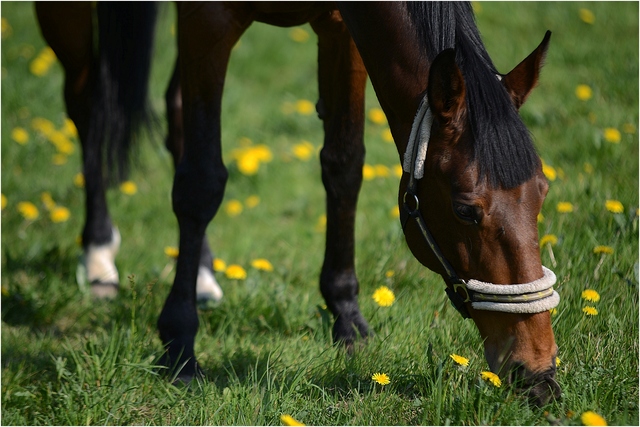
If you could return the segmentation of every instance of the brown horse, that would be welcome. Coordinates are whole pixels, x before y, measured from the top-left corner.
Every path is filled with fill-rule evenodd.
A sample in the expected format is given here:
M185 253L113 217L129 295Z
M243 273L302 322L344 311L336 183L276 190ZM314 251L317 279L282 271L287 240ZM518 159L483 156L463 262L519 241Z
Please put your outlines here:
M196 286L205 229L220 207L227 178L221 150L220 111L226 70L232 47L254 20L285 27L309 22L318 36L319 114L324 123L325 139L321 154L322 178L327 194L326 252L320 279L320 289L334 317L333 339L350 347L358 337L370 334L357 303L358 287L354 264L354 220L365 155L363 140L365 83L368 74L388 120L405 171L398 190L402 224L408 245L418 261L444 277L447 293L458 310L475 322L484 341L486 357L491 370L516 383L539 405L561 394L555 379L556 348L549 312L559 298L551 288L556 277L541 265L536 219L548 189L531 137L517 113L536 83L548 46L549 32L539 47L506 76L498 73L482 44L469 3L414 2L294 3L204 3L178 2L178 41L181 94L184 141L173 185L173 206L180 228L180 251L174 284L157 323L166 350L164 362L186 380L199 372L193 349L197 329Z

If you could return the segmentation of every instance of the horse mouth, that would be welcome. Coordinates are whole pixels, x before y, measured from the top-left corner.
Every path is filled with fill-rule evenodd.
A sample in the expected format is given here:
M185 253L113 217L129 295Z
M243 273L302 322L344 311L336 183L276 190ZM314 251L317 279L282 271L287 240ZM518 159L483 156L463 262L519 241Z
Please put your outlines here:
M541 407L553 400L559 400L561 397L561 389L559 385L555 380L556 370L554 366L545 371L534 373L529 372L522 364L519 364L513 368L508 378L508 382L514 386L518 392L526 395L530 403L537 407Z

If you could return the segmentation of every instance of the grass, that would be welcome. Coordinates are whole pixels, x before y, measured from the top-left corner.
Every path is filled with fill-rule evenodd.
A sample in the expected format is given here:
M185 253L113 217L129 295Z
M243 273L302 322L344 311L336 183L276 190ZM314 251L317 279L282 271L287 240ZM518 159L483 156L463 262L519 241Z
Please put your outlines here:
M207 374L204 380L179 388L160 378L155 363L163 350L154 325L172 282L174 262L163 249L177 244L177 224L170 207L172 163L159 138L143 141L138 162L130 178L138 187L131 197L113 188L108 195L110 211L124 238L118 263L123 284L118 299L97 305L77 287L76 268L80 249L75 241L83 225L83 191L72 183L81 166L78 141L63 165L51 164L57 149L30 127L32 118L45 117L58 128L63 126L62 71L57 62L43 78L30 74L29 65L45 45L38 32L31 3L2 3L2 192L7 202L2 211L2 425L119 424L197 425L280 424L283 413L307 424L342 425L580 424L580 414L592 409L612 424L638 425L638 3L480 3L476 17L488 49L500 71L507 72L536 47L547 29L554 31L540 85L521 110L543 160L557 172L543 209L539 235L555 234L559 241L552 247L561 301L553 321L561 361L558 376L564 399L535 410L506 387L496 388L480 380L480 372L488 369L475 325L462 319L448 304L441 279L418 265L407 249L397 220L389 214L395 206L398 179L394 176L364 181L357 219L357 268L361 285L361 306L376 335L351 358L330 344L331 321L317 287L325 240L319 222L325 208L317 155L304 162L293 155L294 146L304 139L319 149L322 139L322 124L315 116L286 111L298 100L317 98L315 37L307 25L308 40L299 44L290 38L290 30L253 24L233 54L224 97L223 142L231 174L224 201L239 200L245 209L235 218L221 210L207 231L218 258L244 266L249 276L240 282L218 275L226 296L216 308L201 311L196 353ZM175 59L174 7L167 5L158 25L151 90L154 109L163 113L163 93ZM256 176L242 175L230 155L243 138L269 146L274 160L261 166ZM399 162L394 146L380 136L385 127L368 121L366 126L367 164L393 167ZM52 222L40 196L45 191L72 213L66 222ZM382 284L394 289L397 301L389 308L377 307L370 295ZM580 292L587 288L599 291L598 316L585 316ZM20 201L31 201L40 210L38 219L25 221L16 208ZM574 96L577 84L589 84L594 96L585 102ZM275 266L271 273L250 268L250 262L265 257ZM24 127L30 137L24 146L11 139L13 128ZM614 215L604 207L607 199L620 200L625 211ZM452 352L471 359L467 369L457 368L449 356ZM383 387L370 381L374 372L388 373L391 383ZM579 19L579 8L590 8L596 20L592 25ZM621 131L619 144L605 141L606 127ZM555 209L559 202L570 202L575 210L564 215ZM614 254L595 255L596 245L610 245ZM368 86L367 111L379 105ZM260 204L250 209L245 200L258 195ZM552 267L550 252L543 247L543 263Z

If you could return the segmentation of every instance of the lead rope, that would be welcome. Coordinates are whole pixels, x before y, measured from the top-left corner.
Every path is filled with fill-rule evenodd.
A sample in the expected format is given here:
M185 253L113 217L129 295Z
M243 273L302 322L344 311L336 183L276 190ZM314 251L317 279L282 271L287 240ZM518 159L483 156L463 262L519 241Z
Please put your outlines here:
M471 279L466 281L458 277L453 268L445 258L427 227L419 208L419 200L417 196L417 180L423 178L433 118L426 94L425 94L414 119L407 147L403 161L403 170L409 174L409 182L403 198L403 208L400 213L403 231L409 218L414 218L428 245L445 270L451 285L446 287L446 292L453 305L465 319L470 317L465 304L470 301L473 308L479 310L513 313L540 313L556 307L559 302L559 294L552 288L556 281L556 276L552 271L542 265L543 277L528 283L512 285L498 285ZM461 289L467 296L463 298L458 292ZM412 208L409 203L415 203Z

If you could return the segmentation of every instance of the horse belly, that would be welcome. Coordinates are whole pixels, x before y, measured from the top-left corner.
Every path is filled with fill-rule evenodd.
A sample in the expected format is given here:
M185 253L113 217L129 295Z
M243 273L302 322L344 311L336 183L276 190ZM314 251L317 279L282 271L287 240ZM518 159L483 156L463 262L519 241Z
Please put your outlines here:
M288 27L302 25L315 19L322 14L336 9L334 2L312 2L298 1L296 2L254 2L255 14L255 20L267 24L282 27Z

